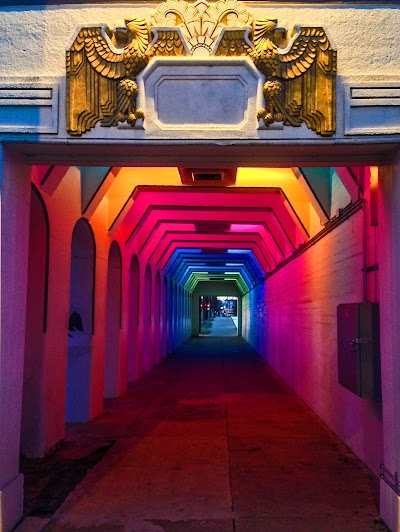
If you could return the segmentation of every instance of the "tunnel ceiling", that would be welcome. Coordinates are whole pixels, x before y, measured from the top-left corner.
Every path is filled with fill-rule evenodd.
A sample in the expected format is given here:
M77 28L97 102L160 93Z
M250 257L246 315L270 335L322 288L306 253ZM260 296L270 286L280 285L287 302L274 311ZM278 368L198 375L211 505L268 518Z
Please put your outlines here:
M80 182L82 215L90 221L101 214L111 238L116 239L131 253L136 253L179 285L192 291L199 281L223 280L234 282L244 294L312 237L335 214L332 196L334 189L342 188L349 201L356 201L362 182L364 169L360 167L320 168L274 168L200 169L195 170L173 167L85 167L80 167ZM67 166L34 166L33 178L47 194L53 194L69 170Z

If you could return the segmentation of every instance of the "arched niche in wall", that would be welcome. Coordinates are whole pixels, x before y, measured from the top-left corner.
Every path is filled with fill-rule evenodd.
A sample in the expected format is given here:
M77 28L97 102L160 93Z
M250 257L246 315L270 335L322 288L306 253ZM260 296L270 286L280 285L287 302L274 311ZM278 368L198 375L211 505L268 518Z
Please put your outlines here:
M167 284L167 296L166 294L167 302L167 321L166 325L167 341L167 354L172 353L173 349L173 316L174 302L173 295L174 297L173 285L172 281L168 279Z
M154 296L153 326L153 334L154 342L153 340L154 359L155 363L159 363L161 358L161 344L162 340L161 335L162 304L161 291L161 279L160 272L157 270L155 279Z
M173 324L174 330L173 334L174 340L174 352L178 343L178 325L179 303L179 286L175 284L174 285L174 313L173 311L174 316L174 320Z
M186 339L189 333L189 325L190 307L190 303L189 294L185 289L184 293L185 299L185 331L184 329L185 335L185 337Z
M72 233L71 252L70 297L70 305L68 335L68 356L66 402L66 422L84 422L90 419L90 396L92 349L92 336L94 332L94 307L95 285L95 239L90 225L87 220L82 218L76 224Z
M180 341L182 341L184 334L184 324L186 308L185 303L185 297L184 290L182 286L179 287L181 305L179 321L180 325L179 330L180 328Z
M139 367L140 363L138 355L137 345L138 335L138 327L140 318L139 307L139 287L140 271L138 257L134 254L131 259L130 265L129 282L129 306L128 335L127 356L128 354L128 382L134 382L140 375Z
M179 290L180 290L179 286L175 284L174 288L175 292L174 301L175 299L174 310L174 350L175 350L179 342L179 328L180 314L181 306L179 294L180 294Z
M170 286L171 302L171 308L170 319L171 321L170 326L171 344L170 348L170 352L173 352L175 348L175 334L176 326L175 328L176 312L176 292L175 285L172 281Z
M178 284L176 287L176 330L175 334L176 342L176 347L179 343L181 331L182 306L181 292L181 288Z
M47 298L49 251L49 221L45 205L36 187L32 185L31 192L29 238L28 273L27 299L26 306L26 325L23 382L23 397L21 421L21 433L20 448L23 455L30 457L41 457L44 451L43 447L42 426L41 420L45 406L42 392L43 384L43 356L47 319Z
M168 296L167 298L168 290L168 285L167 280L164 276L162 286L163 284L162 297L162 309L161 320L163 337L161 358L165 358L168 353L168 333L167 322L168 318L167 314L168 308L167 309L168 301Z
M119 379L119 346L121 323L122 274L122 260L120 248L117 242L113 241L110 246L108 258L107 290L106 313L106 329L104 366L104 398L118 397Z
M144 290L143 326L143 371L147 371L151 369L153 360L151 327L152 321L152 314L153 310L152 305L152 274L150 265L148 264L145 271Z

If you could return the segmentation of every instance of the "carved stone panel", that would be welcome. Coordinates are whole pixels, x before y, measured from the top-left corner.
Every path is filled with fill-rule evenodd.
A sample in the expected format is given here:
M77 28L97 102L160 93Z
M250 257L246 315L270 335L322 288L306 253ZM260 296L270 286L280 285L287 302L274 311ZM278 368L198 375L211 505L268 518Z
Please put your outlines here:
M183 136L190 137L190 133L202 131L207 138L240 136L257 128L257 97L261 92L261 76L252 63L246 58L238 58L231 60L204 58L188 58L182 59L158 58L138 77L139 93L144 96L138 102L146 117L146 132L151 133L156 132L181 131Z

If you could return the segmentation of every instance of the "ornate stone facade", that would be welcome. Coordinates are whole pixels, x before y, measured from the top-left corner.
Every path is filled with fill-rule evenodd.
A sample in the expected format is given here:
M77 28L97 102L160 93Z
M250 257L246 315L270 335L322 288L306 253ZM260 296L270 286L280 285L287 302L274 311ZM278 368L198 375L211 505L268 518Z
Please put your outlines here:
M336 110L336 53L322 27L297 27L291 36L271 18L254 19L243 3L232 0L221 0L213 4L200 0L193 4L180 0L168 0L158 6L148 28L145 18L125 19L125 28L118 27L113 33L107 26L83 27L79 32L71 48L67 53L67 130L72 135L79 135L91 129L100 121L102 126L113 126L126 122L132 126L145 116L144 111L137 108L138 87L136 77L154 57L187 57L206 58L211 56L234 57L248 57L265 77L263 88L265 105L258 110L257 118L268 127L276 122L299 127L303 122L312 130L323 136L330 136L335 132ZM199 62L193 64L194 72Z

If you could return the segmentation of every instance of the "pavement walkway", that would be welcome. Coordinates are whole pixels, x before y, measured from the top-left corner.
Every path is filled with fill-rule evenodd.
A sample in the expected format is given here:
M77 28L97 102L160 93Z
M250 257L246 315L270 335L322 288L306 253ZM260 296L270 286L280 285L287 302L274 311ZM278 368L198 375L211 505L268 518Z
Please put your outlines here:
M223 316L225 317L214 317L209 335L210 336L237 336L237 328L232 318Z
M121 398L107 401L105 410L93 423L70 426L67 438L88 448L112 441L116 443L87 474L43 528L47 532L124 532L192 531L197 530L228 532L281 532L338 531L361 532L385 529L375 518L379 515L375 499L376 479L351 452L262 361L241 337L219 338L206 337L189 340L170 358L147 374Z

